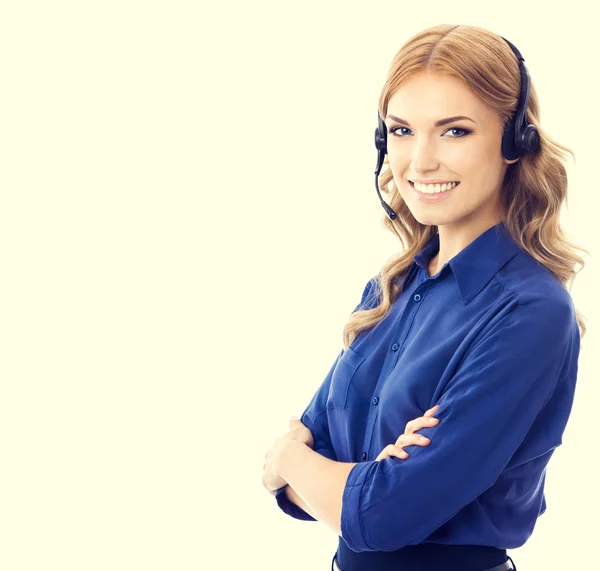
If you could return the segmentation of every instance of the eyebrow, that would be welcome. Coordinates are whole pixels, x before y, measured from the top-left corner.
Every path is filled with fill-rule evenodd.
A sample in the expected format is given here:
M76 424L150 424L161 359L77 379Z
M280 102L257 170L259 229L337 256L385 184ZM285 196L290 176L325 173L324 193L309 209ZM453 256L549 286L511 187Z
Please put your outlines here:
M460 120L468 120L476 123L474 120L466 116L455 116L439 120L435 123L435 127L443 126L450 123ZM388 115L385 119L391 119L403 125L410 126L406 120L400 118L393 115Z

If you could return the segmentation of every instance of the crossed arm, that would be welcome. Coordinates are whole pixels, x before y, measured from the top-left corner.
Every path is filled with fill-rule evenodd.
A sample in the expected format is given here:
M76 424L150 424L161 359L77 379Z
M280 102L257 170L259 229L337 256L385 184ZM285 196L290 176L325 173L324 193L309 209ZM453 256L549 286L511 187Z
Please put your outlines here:
M404 463L394 459L353 463L338 462L316 452L300 441L291 441L281 451L274 471L294 489L285 494L303 510L303 505L294 501L294 493L308 506L306 513L328 525L355 551L390 551L420 542L493 485L504 471L535 457L546 456L559 444L571 406L577 373L577 357L579 353L579 332L572 306L545 304L537 300L523 305L515 312L512 307L490 325L466 356L458 369L449 371L440 398L439 424L423 430L436 445L432 447L416 447L411 454L411 461ZM562 417L551 426L541 425L540 413L557 390L568 397L563 407ZM313 416L304 414L304 421L315 437L315 450L327 451L325 413ZM311 403L307 412L324 410L328 386L324 384ZM440 487L436 476L443 471L446 486ZM532 432L537 438L534 448L530 441ZM342 521L342 499L347 510Z
M349 473L357 463L349 463L333 461L316 452L300 441L291 441L281 453L275 471L289 484L285 492L288 498L314 518L328 525L337 535L341 537L341 522L342 496Z

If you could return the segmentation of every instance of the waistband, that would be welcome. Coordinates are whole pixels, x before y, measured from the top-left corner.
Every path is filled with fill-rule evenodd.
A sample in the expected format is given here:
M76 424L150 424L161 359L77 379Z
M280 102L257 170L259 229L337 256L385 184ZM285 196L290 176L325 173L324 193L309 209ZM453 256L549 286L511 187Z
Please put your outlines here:
M492 568L489 568L482 571L517 571L516 566L509 555L507 559L503 564L501 564ZM332 562L331 571L342 571L342 570L337 563L336 557L337 553L335 553Z
M406 546L398 550L389 552L379 551L356 552L350 549L341 536L338 536L338 548L334 557L341 571L363 571L368 568L378 571L432 571L436 570L445 571L473 571L492 570L497 566L499 571L503 571L502 564L506 563L509 559L506 549L499 549L491 546L424 543ZM504 569L511 569L510 563Z

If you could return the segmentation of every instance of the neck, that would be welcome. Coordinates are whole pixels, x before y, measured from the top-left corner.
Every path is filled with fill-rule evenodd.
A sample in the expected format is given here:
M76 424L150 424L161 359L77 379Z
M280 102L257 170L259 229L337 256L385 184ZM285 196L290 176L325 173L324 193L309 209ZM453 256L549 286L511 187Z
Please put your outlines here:
M476 226L471 226L464 228L459 231L455 228L440 226L438 227L439 239L439 248L438 253L434 256L430 262L430 267L434 274L438 272L440 268L461 251L481 234L501 221L496 219Z

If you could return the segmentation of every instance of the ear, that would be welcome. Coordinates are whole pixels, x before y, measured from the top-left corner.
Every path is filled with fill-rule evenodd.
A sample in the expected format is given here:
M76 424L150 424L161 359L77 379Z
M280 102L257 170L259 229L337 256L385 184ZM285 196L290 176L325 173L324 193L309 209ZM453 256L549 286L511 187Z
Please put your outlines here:
M503 158L504 163L508 165L513 164L518 161L519 161L521 157L519 157L516 159L510 160Z

